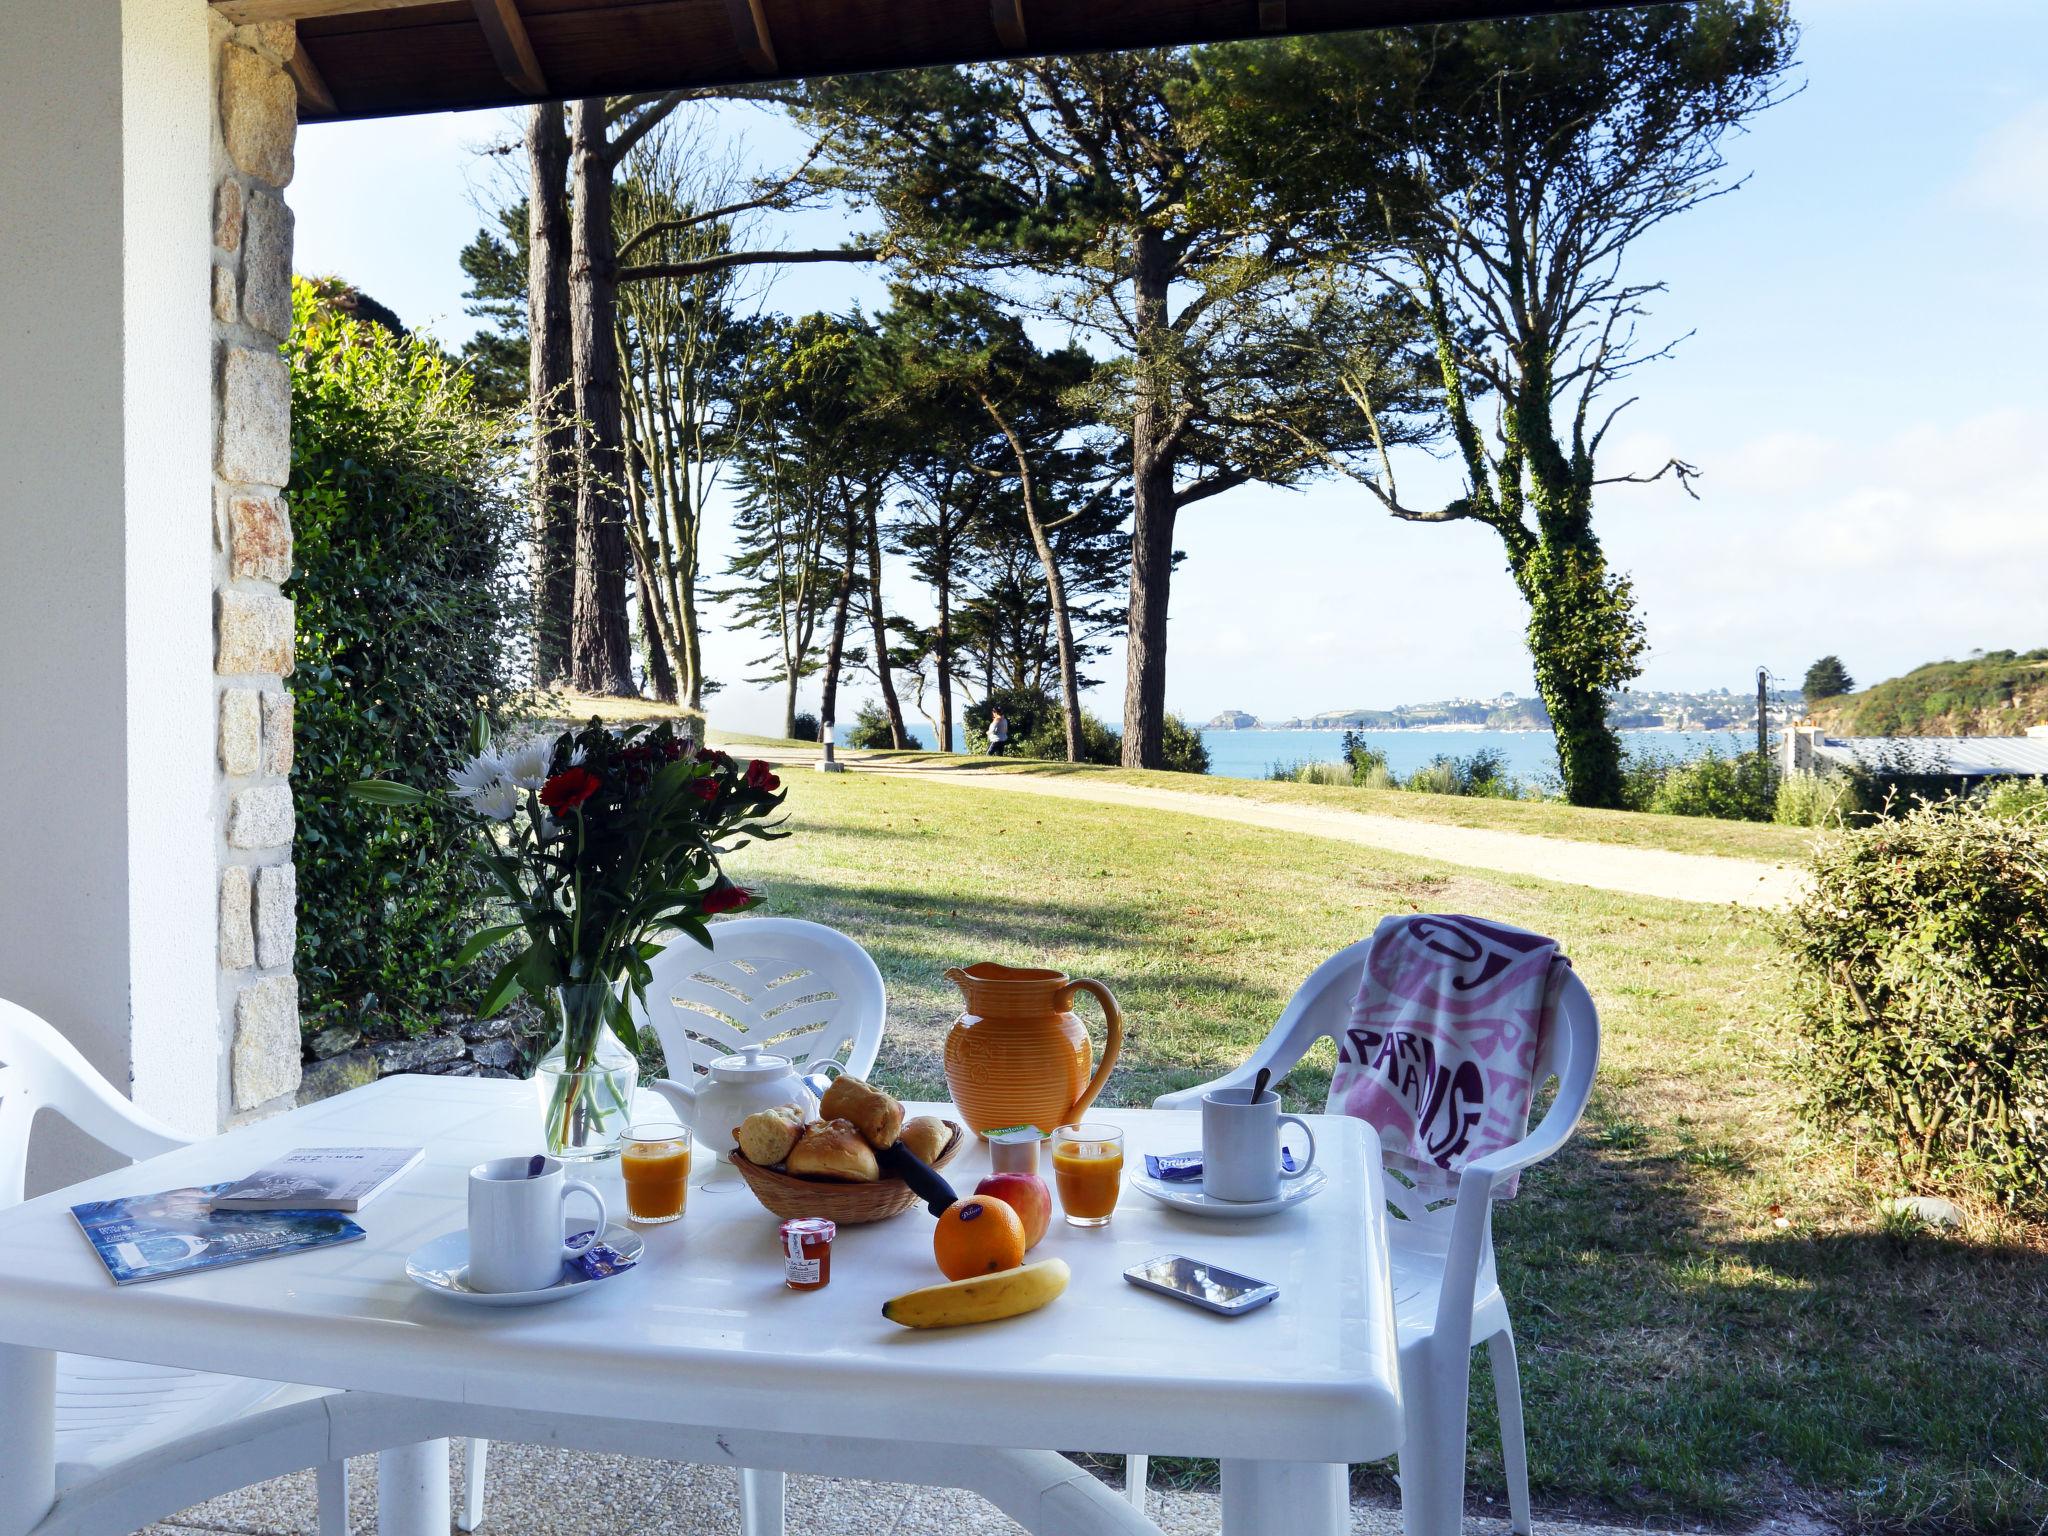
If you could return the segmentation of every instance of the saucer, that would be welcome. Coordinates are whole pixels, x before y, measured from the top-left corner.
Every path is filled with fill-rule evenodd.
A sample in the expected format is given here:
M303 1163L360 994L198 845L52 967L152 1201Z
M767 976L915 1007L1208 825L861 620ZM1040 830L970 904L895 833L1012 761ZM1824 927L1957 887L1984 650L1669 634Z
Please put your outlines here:
M468 1285L469 1243L467 1229L458 1229L426 1243L407 1258L406 1276L426 1290L464 1303L497 1307L526 1306L558 1301L631 1273L630 1269L597 1280L564 1266L562 1277L552 1286L524 1292L480 1292ZM644 1248L643 1238L628 1227L613 1223L605 1228L601 1240L628 1260L638 1260Z
M1273 1214L1313 1197L1327 1185L1327 1175L1321 1167L1312 1166L1307 1172L1291 1180L1283 1180L1276 1198L1260 1201L1229 1201L1206 1194L1199 1182L1167 1182L1133 1170L1127 1177L1132 1186L1168 1207L1197 1216L1221 1219L1245 1219Z

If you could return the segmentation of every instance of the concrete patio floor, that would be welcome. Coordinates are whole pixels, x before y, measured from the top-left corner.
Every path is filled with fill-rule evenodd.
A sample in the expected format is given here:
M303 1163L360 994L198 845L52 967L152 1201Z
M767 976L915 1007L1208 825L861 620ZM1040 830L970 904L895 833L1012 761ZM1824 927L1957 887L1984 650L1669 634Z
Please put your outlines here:
M608 1536L733 1536L738 1530L736 1474L725 1469L494 1443L490 1451L488 1498L479 1536L586 1536L600 1527ZM864 1482L791 1477L787 1498L788 1536L1014 1536L1020 1529L979 1497L958 1491ZM142 1536L190 1536L196 1532L257 1536L314 1536L317 1515L311 1472L266 1482L182 1512ZM1147 1510L1168 1536L1217 1536L1220 1502L1214 1493L1154 1491ZM351 1465L351 1536L375 1536L375 1462L364 1457ZM1397 1509L1359 1501L1353 1508L1354 1536L1399 1536ZM1587 1525L1542 1519L1542 1536L1619 1536L1642 1528ZM1467 1536L1507 1536L1505 1511L1499 1518L1468 1518ZM461 1506L460 1442L453 1443L454 1506Z

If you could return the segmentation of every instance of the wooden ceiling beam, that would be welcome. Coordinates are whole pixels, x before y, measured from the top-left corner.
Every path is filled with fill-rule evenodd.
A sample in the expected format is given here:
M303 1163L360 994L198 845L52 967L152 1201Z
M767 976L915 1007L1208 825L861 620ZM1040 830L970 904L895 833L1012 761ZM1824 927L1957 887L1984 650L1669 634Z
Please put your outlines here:
M409 8L422 4L425 0L212 0L213 8L226 20L235 25L245 25L277 21L295 21Z
M1021 0L991 0L991 14L997 37L1005 49L1022 52L1029 44Z
M476 16L499 71L509 83L529 96L542 97L548 94L547 83L515 0L473 0Z
M323 115L336 113L337 106L331 91L307 49L302 38L285 66L287 75L295 84L301 118L308 115L309 111Z
M775 74L779 69L773 38L763 8L762 0L726 0L726 7L734 39L742 58L748 67L762 74Z

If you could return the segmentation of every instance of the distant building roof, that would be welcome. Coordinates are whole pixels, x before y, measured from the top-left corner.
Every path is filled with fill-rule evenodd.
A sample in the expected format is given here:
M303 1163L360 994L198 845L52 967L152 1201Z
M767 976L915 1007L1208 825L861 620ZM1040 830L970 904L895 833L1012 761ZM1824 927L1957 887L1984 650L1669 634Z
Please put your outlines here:
M2048 736L2011 737L1914 737L1818 738L1814 743L1815 755L1845 766L1856 765L1869 770L1953 775L1957 777L2030 776L2048 777Z

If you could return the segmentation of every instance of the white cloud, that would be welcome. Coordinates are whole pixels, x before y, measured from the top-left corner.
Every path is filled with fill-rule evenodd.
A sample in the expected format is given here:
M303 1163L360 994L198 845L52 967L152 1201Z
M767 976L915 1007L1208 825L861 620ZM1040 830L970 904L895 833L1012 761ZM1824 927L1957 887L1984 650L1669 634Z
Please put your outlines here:
M1966 207L2012 218L2028 224L2048 224L2048 100L2036 100L1984 135L1969 167L1955 189L1959 199Z

